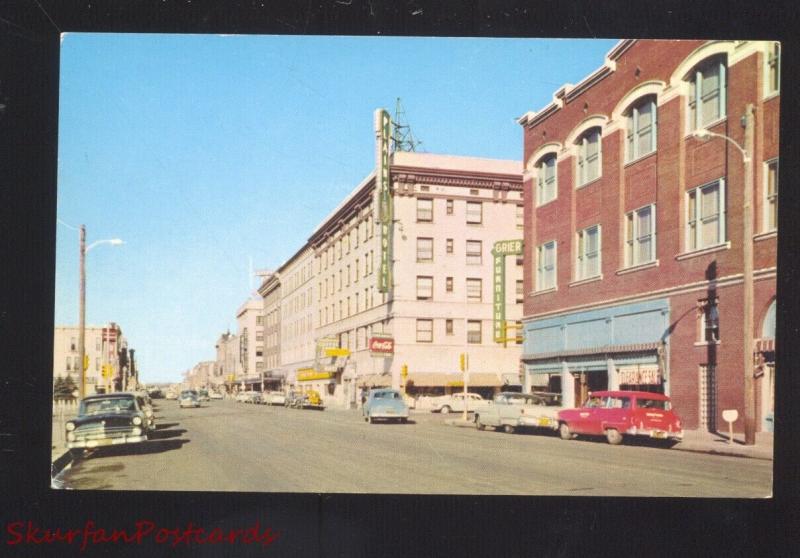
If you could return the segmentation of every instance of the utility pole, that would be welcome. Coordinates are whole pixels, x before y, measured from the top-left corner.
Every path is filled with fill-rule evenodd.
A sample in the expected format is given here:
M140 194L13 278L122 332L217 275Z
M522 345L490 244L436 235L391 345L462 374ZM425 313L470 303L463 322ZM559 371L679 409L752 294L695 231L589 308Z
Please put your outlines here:
M86 230L85 225L80 225L79 232L79 280L80 284L79 289L79 354L80 370L79 393L80 400L85 397L85 376L86 372L85 359L86 355L85 348L85 258L86 248L85 244L86 234Z
M754 146L754 109L753 104L749 103L746 108L742 123L744 127L744 167L743 224L743 289L744 379L744 409L745 445L755 445L755 401L753 367L753 291L754 287L753 272L753 208L754 170L753 166Z

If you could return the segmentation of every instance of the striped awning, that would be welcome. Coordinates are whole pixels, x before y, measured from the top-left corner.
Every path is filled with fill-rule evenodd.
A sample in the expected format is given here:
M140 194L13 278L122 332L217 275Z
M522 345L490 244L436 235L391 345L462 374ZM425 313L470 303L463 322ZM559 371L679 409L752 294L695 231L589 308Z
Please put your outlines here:
M624 345L608 345L596 347L542 353L522 354L521 360L529 362L539 360L577 356L630 353L636 352L657 351L662 344L661 342L652 342L648 343L644 343Z
M767 338L765 339L756 339L754 351L758 353L767 352L775 352L775 338Z

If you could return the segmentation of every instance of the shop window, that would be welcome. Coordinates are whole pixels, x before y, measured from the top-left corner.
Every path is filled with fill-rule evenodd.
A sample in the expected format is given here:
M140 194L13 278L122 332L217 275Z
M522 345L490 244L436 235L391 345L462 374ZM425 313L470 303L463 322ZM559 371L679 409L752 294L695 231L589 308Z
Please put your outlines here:
M582 186L600 177L601 175L601 136L600 127L591 129L578 139L577 186Z
M540 160L536 166L537 172L537 179L536 194L537 206L551 201L557 197L557 158L556 154L548 154Z
M688 108L689 126L689 132L704 128L726 116L726 67L724 58L713 58L698 66L688 77L689 85Z
M656 150L657 112L655 98L649 97L641 101L630 109L627 119L626 152L626 162L633 161Z
M689 251L701 249L718 245L724 243L726 239L725 214L725 181L721 179L711 183L694 189L687 192L687 218L686 225L687 247Z

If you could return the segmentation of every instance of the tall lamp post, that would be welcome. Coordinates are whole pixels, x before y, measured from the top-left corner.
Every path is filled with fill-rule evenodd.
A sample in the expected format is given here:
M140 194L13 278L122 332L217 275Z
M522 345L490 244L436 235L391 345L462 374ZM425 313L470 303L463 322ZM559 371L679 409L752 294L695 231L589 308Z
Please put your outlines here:
M753 271L753 208L754 170L752 157L754 153L754 105L750 103L746 105L745 112L741 119L741 124L744 129L744 147L728 136L703 129L697 130L692 134L699 139L714 137L726 140L736 147L741 154L744 165L743 212L743 352L744 374L744 415L745 445L755 445L755 399L753 369L753 292L754 288Z
M81 368L79 387L79 396L82 400L85 396L85 375L88 364L86 361L85 342L85 289L86 285L85 276L85 257L87 252L96 246L102 244L120 245L124 242L117 238L96 241L86 247L86 229L85 225L81 225L79 229L79 236L80 240L79 247L80 252L79 263L80 288L79 303L79 360Z

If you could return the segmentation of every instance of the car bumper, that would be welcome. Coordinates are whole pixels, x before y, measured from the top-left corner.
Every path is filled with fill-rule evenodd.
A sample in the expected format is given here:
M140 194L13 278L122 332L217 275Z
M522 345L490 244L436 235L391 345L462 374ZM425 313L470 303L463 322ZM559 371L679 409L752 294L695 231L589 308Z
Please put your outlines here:
M409 418L409 412L400 413L383 411L384 412L373 412L369 413L369 416L374 419L392 419Z
M528 427L536 427L543 428L558 429L559 424L557 419L549 417L534 417L522 417L518 419L519 426Z
M146 435L142 434L137 436L129 435L88 440L78 440L66 443L69 449L88 448L92 448L112 445L116 445L145 442L147 439Z
M625 433L627 434L646 438L659 439L666 439L681 442L683 439L683 431L674 431L653 429L631 428Z

